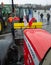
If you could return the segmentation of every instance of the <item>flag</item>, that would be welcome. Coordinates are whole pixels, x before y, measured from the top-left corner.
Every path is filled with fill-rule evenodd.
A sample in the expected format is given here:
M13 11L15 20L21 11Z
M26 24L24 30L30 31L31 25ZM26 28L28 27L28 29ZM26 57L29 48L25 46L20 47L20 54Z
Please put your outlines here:
M24 11L23 22L24 20L24 25L27 26L27 21L26 16L25 9L22 11Z
M33 21L32 14L32 10L29 10L29 26L31 26Z

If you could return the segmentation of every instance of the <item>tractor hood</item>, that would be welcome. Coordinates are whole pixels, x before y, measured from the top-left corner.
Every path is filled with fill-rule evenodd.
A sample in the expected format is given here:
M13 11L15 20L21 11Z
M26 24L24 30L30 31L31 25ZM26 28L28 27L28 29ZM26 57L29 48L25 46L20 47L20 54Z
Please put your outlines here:
M28 40L35 51L37 56L41 62L41 60L42 60L49 49L50 47L51 49L51 34L44 30L38 29L26 29L28 30L24 30L24 34Z

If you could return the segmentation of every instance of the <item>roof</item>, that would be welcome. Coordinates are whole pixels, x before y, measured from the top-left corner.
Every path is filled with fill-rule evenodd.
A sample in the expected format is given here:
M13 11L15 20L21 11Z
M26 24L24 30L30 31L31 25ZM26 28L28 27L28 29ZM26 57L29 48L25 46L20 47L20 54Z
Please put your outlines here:
M24 34L27 38L32 46L36 53L36 55L38 55L39 60L42 60L49 49L50 47L51 49L51 34L44 30L40 29L26 29L25 31L24 29Z

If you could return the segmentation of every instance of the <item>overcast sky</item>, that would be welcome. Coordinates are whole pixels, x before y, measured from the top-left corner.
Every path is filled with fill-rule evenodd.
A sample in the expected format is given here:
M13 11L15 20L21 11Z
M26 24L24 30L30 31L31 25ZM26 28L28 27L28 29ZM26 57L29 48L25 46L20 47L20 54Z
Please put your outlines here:
M14 3L17 4L31 4L29 3L33 4L37 4L46 5L50 5L51 4L51 0L14 0ZM11 0L0 0L0 4L2 2L4 2L4 4L11 4Z

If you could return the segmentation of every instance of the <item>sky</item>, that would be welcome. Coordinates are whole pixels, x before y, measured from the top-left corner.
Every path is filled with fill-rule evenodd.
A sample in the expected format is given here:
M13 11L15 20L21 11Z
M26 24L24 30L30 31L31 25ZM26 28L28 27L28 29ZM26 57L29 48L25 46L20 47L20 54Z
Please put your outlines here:
M14 4L33 4L44 5L50 5L51 4L51 0L14 0ZM3 4L11 4L11 0L0 0L0 5L2 1L3 2L5 3Z

